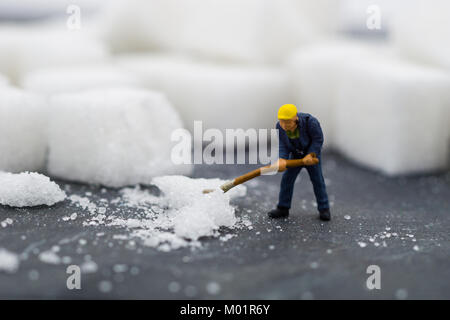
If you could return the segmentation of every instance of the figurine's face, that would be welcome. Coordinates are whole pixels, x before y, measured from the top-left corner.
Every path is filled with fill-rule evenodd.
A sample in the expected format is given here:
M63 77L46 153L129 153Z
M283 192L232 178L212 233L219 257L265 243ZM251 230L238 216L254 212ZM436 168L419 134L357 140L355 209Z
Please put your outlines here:
M297 124L298 116L296 116L291 119L287 120L279 120L281 126L283 130L291 132L295 130L297 128Z

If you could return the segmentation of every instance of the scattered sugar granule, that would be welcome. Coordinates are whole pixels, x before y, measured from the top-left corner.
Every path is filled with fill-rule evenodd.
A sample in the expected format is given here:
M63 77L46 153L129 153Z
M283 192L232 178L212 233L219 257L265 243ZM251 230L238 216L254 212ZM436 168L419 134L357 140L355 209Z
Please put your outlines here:
M124 264L115 264L113 268L114 272L118 273L122 273L127 271L128 270L128 266Z
M87 198L85 197L81 197L77 195L71 195L68 199L70 200L72 204L73 204L77 207L81 208L84 210L88 209L87 210L92 214L95 214L97 210L97 206L93 203Z
M98 286L99 291L101 291L103 293L107 293L111 292L113 287L111 282L109 281L103 280L105 281L101 281Z
M209 282L206 287L207 292L212 295L217 295L221 290L221 286L216 282Z
M56 253L51 250L47 250L39 254L39 258L42 262L50 264L59 264L61 263L61 259Z
M0 224L3 228L7 228L6 227L13 224L13 220L9 218L8 218L4 220L0 223Z
M181 289L181 285L177 282L174 281L169 283L168 288L169 292L174 293L176 293L180 291Z
M61 260L63 264L67 264L66 265L71 263L72 262L72 258L68 256L63 256Z
M358 242L358 245L362 248L364 248L368 245L364 242Z
M5 271L3 272L12 273L16 272L19 266L19 257L18 255L7 250L2 248L0 248L0 272Z
M184 292L187 297L192 298L196 296L198 291L196 287L191 285L190 285L185 288Z
M232 234L227 234L225 235L220 237L220 240L224 242L228 241L229 240L234 237L236 236Z
M128 236L126 235L113 235L113 239L118 240L127 240L128 238Z
M98 268L98 265L93 261L84 261L80 267L82 273L93 273L97 272Z
M398 289L395 294L396 299L401 300L403 300L407 298L408 296L408 291L405 289Z
M32 281L37 281L39 279L40 275L38 271L33 269L34 270L30 270L28 274L28 278Z

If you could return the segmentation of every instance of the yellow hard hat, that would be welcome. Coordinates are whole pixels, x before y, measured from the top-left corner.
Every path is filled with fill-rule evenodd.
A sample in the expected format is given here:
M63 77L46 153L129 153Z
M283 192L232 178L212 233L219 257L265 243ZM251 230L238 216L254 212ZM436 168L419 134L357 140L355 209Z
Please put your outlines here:
M291 119L297 115L297 109L295 105L291 104L284 104L286 105L281 106L278 111L278 119L281 120L287 120Z

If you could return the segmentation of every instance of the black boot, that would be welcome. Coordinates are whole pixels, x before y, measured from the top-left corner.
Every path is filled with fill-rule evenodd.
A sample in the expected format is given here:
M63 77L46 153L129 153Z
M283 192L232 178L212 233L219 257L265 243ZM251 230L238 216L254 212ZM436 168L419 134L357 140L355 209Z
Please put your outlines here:
M324 209L320 211L319 212L319 216L320 220L325 221L329 221L331 218L330 210L328 209Z
M277 206L277 208L268 212L268 216L271 218L279 218L288 217L289 215L289 209L284 207L281 207Z

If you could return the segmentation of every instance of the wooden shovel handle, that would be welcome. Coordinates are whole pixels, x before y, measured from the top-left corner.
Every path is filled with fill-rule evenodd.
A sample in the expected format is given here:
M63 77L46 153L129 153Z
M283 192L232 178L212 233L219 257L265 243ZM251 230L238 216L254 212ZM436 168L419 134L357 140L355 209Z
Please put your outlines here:
M261 175L261 168L259 168L257 169L252 171L238 177L234 179L233 183L235 186L241 184L245 182ZM268 167L267 165L266 167Z
M286 160L286 167L289 168L301 166L302 166L306 165L304 163L303 157L302 159L298 159ZM314 163L311 165L316 165L319 163L319 159L317 157L315 153L311 153L313 160Z
M264 167L256 169L234 179L233 183L235 186L243 183L261 175L261 170L270 168L273 165L269 165ZM287 168L291 168L305 165L303 159L293 159L291 160L286 160L286 166ZM315 165L319 163L319 159L317 158L315 153L312 153L314 163L312 164Z

